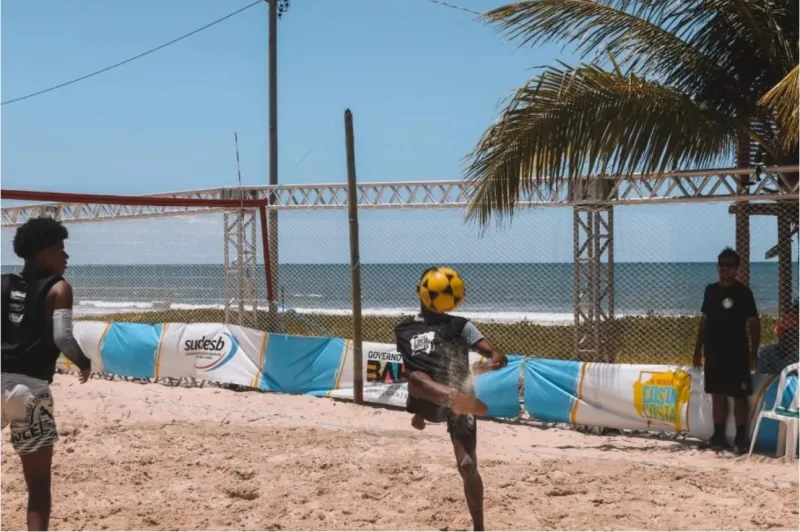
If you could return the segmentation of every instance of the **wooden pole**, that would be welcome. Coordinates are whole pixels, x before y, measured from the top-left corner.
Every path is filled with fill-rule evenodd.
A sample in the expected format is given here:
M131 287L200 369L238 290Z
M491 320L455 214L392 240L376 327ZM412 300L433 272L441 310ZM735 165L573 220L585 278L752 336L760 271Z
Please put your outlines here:
M356 404L363 404L363 370L362 347L362 319L360 263L357 206L358 200L357 195L355 157L353 119L351 111L347 109L344 116L345 120L345 132L347 163L348 195L348 206L350 253L352 284L353 341L353 360L354 400Z
M279 11L278 0L268 0L269 7L268 20L269 41L268 46L269 78L269 151L270 155L269 164L269 184L273 186L278 185L278 148L277 73L277 22L280 15ZM274 288L278 280L279 259L278 254L279 247L278 216L277 210L273 208L269 210L268 228L269 252L267 259L269 263L267 270L270 276L270 285ZM267 327L269 331L276 331L278 321L277 307L274 300L269 302ZM274 192L269 197L270 204L276 203Z

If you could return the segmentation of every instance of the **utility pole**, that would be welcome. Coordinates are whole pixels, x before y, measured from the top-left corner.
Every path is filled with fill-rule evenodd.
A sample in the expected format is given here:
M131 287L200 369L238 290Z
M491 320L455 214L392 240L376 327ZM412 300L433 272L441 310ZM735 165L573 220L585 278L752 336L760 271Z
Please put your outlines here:
M274 186L278 185L278 140L277 117L277 25L278 19L289 9L289 0L265 0L269 6L268 22L269 38L269 145L270 156L269 177L269 185ZM270 251L269 256L272 288L274 293L279 277L278 266L279 268L278 251L279 239L277 210L269 209L269 243ZM267 327L274 329L278 324L276 303L270 300L269 305L270 322ZM271 203L275 203L275 194L271 193L269 198Z

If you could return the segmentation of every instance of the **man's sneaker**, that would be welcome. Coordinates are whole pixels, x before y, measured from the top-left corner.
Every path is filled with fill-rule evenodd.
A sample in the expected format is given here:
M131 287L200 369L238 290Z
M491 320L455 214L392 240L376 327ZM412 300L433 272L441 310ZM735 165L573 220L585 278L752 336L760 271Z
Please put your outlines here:
M733 450L736 455L742 455L747 454L749 450L749 445L747 441L742 440L738 440L734 442L734 446Z
M720 436L714 435L708 441L702 442L698 445L699 450L700 449L726 450L729 447L726 439L724 436Z

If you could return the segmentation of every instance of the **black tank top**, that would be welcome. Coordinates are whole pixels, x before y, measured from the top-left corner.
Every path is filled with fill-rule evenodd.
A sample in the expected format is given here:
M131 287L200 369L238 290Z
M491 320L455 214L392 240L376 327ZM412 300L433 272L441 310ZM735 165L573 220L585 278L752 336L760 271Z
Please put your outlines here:
M467 319L446 314L438 315L424 313L403 321L395 329L397 348L401 355L408 372L419 371L427 374L436 382L457 388L462 392L469 392L466 383L470 376L469 357L469 346L462 335ZM422 414L428 421L439 422L447 418L448 413L447 409L413 397L409 395L407 399L406 410L412 413Z
M53 337L52 320L45 316L46 298L52 286L63 278L59 276L33 275L23 277L16 274L2 274L2 281L2 365L1 372L20 374L50 382L52 382L56 364L60 351L55 345Z

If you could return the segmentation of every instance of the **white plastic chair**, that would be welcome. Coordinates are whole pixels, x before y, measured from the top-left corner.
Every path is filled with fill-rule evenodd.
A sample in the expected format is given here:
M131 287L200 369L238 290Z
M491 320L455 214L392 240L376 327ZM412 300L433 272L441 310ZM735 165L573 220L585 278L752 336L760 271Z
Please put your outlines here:
M782 407L782 403L787 376L793 372L797 372L800 367L800 363L794 363L784 368L781 373L778 386L775 402L772 409L760 412L754 429L749 454L752 454L756 442L762 419L766 418L776 420L779 424L777 447L777 455L791 454L792 458L797 457L798 433L800 426L800 420L798 416L798 390L800 386L800 381L796 388L789 408Z

